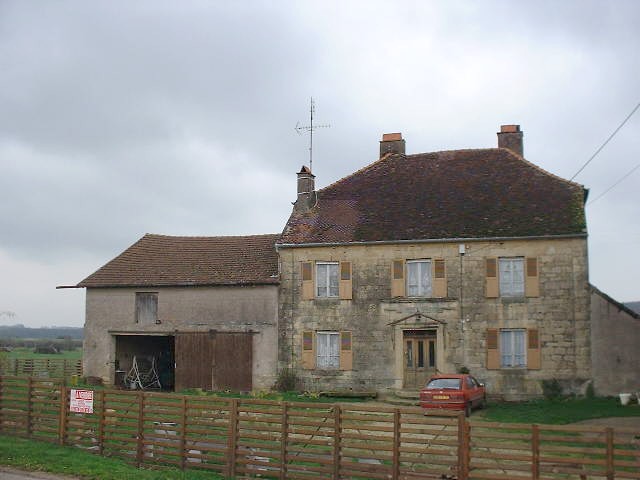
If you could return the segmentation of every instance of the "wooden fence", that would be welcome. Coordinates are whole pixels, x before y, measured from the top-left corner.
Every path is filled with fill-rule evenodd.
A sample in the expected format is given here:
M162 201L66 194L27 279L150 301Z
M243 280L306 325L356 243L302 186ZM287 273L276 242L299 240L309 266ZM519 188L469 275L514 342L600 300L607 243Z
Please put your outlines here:
M426 479L430 478L481 479L640 479L640 432L627 429L507 424L468 421L462 416L425 416L419 408L374 407L363 404L335 404L279 402L253 399L231 399L207 395L193 396L122 390L98 390L94 392L94 414L69 413L69 390L60 381L0 376L0 432L55 442L89 450L104 455L123 457L138 465L172 465L181 468L209 469L228 477L260 477L278 479Z
M0 375L5 375L31 377L67 378L73 375L82 376L83 372L82 367L82 360L65 359L29 358L22 359L10 358L0 358Z

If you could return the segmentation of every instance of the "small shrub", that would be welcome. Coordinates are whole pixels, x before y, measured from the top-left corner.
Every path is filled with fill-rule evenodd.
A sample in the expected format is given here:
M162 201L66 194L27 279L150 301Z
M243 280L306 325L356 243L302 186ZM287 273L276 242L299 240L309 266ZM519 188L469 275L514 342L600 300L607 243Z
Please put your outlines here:
M586 398L589 399L594 399L595 397L595 392L592 380L591 382L588 383L585 393Z
M544 397L548 400L556 400L562 397L563 389L558 380L554 378L549 380L542 380L542 388Z
M293 369L285 368L278 373L278 377L274 385L274 390L281 392L293 391L297 389L299 382L297 375Z
M470 372L469 368L463 365L458 368L458 373L461 374L469 374Z

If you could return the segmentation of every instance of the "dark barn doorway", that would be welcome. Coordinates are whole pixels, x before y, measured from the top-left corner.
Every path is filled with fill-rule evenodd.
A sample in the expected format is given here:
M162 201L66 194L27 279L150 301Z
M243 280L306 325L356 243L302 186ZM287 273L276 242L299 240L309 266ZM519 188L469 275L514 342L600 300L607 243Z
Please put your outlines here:
M132 367L134 355L142 369L150 365L153 359L162 390L173 391L175 386L175 337L164 335L116 335L116 369L114 385L126 388L130 386L124 384L125 377Z

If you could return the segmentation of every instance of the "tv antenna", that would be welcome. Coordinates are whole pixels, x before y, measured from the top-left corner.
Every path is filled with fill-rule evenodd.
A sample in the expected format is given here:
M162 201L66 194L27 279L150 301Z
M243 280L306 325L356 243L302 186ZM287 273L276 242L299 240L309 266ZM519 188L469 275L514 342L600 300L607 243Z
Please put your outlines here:
M315 129L324 128L328 128L331 126L328 124L314 125L313 121L314 121L315 106L313 98L311 96L310 107L310 124L307 126L302 126L298 124L301 122L297 122L295 129L297 133L301 135L303 131L304 132L309 132L309 158L310 156L309 164L309 168L312 173L313 171L312 165L313 151L313 133Z

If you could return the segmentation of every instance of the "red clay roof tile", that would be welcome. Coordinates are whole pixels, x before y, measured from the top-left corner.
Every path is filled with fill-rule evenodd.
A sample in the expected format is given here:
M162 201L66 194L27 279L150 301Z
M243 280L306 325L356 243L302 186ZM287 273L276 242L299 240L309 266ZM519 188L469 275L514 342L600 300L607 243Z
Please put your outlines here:
M146 234L133 245L77 285L79 287L129 287L227 285L278 284L278 260L274 245L278 235L233 236L211 237L183 237Z
M407 155L389 155L319 191L317 206L304 213L293 212L277 244L344 243L381 241L548 236L585 234L584 190L581 185L564 180L543 170L506 149L463 150Z

